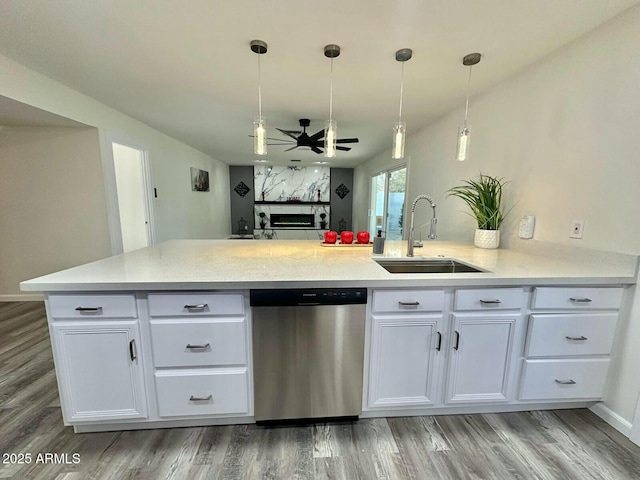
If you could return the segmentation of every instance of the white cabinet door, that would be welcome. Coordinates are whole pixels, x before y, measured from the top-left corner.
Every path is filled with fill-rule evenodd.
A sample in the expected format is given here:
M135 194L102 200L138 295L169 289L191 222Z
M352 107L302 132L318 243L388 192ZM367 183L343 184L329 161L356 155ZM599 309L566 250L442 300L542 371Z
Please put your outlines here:
M519 316L464 316L454 315L453 332L449 346L451 356L447 387L447 403L467 403L508 401L507 392L516 320Z
M75 423L147 417L147 407L142 363L139 357L141 351L137 321L94 321L90 322L57 322L52 327L55 360L62 405L66 423L71 424Z
M369 407L382 407L434 404L436 364L439 358L442 339L440 327L442 320L441 314L435 315L405 316L373 316L373 326L370 381L369 388Z

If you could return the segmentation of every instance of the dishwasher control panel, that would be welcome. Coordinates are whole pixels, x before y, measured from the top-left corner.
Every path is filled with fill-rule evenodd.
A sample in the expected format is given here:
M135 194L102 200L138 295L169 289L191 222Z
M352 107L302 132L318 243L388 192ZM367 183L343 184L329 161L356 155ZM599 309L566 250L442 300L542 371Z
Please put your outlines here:
M367 304L367 288L315 288L313 289L262 289L250 290L250 306L308 306L331 305Z

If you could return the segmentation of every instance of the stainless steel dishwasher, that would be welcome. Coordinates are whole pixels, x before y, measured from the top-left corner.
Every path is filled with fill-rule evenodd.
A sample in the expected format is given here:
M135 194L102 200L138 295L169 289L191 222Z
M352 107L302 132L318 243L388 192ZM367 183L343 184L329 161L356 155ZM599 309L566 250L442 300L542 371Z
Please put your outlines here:
M346 417L356 417L361 414L364 350L364 339L367 291L363 288L324 289L251 290L254 381L255 417L257 422Z

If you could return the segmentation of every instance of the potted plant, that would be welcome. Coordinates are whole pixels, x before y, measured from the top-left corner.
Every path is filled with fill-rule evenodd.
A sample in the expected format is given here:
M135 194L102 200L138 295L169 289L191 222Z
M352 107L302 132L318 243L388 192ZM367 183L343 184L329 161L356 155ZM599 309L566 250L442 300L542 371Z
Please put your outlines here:
M266 226L266 213L264 212L260 212L259 214L260 220L259 224L261 229L263 229L264 230Z
M327 217L326 213L320 213L320 215L319 215L321 219L320 224L320 228L324 230L325 229L327 228L326 215Z
M498 248L500 241L500 227L505 217L502 207L502 198L503 188L506 183L503 179L480 173L477 179L464 181L463 185L454 187L448 190L448 196L455 196L466 202L477 222L477 227L474 239L474 246L481 248Z

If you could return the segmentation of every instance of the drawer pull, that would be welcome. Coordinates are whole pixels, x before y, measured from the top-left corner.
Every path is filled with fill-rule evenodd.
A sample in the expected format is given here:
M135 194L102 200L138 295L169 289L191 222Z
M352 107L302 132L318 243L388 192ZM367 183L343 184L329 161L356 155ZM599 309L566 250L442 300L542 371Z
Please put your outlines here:
M79 306L75 308L75 310L81 313L102 313L103 307L83 307Z
M207 308L208 308L208 304L204 303L206 304L188 304L184 306L185 309L190 310L203 310Z
M490 305L501 304L501 302L499 299L487 300L480 299L480 303L484 305Z
M212 395L210 394L209 396L205 397L198 397L191 395L189 400L192 401L208 401L212 400Z
M399 306L403 307L414 306L416 307L420 305L421 304L417 301L413 302L406 302L398 301Z
M439 351L441 350L442 336L441 332L438 331L437 333L438 337L438 341L437 343L436 350Z
M130 357L131 361L134 361L137 357L137 351L135 345L135 339L129 342L129 349Z
M460 333L458 331L454 331L454 333L456 337L454 347L453 345L454 350L458 350L459 348L460 337Z
M584 336L576 337L567 336L565 337L567 340L578 341L586 341L588 338Z
M583 303L590 303L593 301L589 298L585 297L582 298L570 297L570 300L571 302L580 304Z
M187 344L186 347L188 349L206 349L210 347L210 343L207 343L203 345L197 345Z
M555 382L562 385L575 385L576 383L575 381L571 379L567 380L561 380L555 379Z

